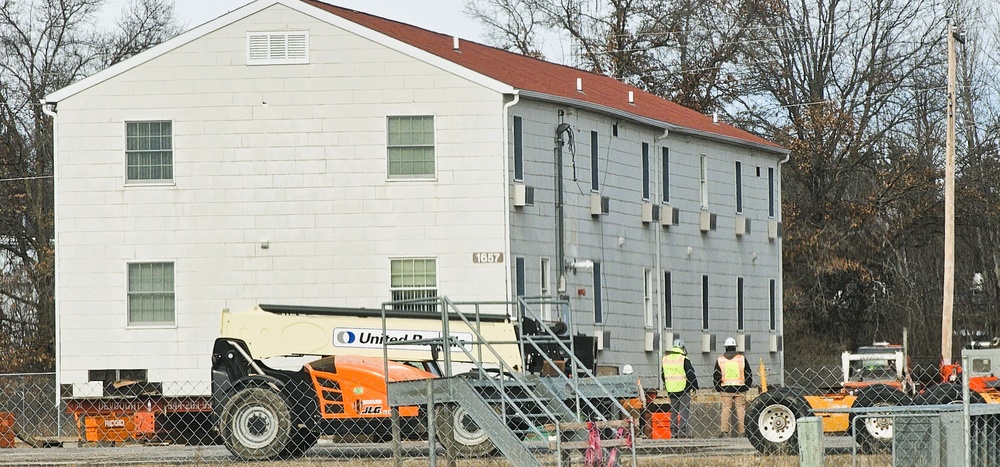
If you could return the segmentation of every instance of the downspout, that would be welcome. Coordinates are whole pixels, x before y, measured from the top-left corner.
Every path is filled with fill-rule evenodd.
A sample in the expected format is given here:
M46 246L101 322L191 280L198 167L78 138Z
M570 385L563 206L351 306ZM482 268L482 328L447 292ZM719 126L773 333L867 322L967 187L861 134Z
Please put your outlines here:
M520 98L518 89L513 91L513 99L509 102L503 105L502 117L503 121L501 128L503 145L501 153L503 155L504 183L504 241L505 239L504 253L508 261L513 261L511 254L511 213L510 202L512 178L510 172L509 159L511 154L508 128L510 127L509 116L510 108L517 104ZM511 274L509 270L505 277L505 287L508 292L508 297L514 297L514 291L511 282Z
M656 324L660 342L659 351L654 357L658 357L671 343L666 341L665 336L665 314L663 290L663 278L661 258L661 248L662 216L660 225L655 225L654 237L655 245L655 260L654 258L655 281L658 299L656 304L657 314ZM653 144L654 150L658 142L665 140L669 134L669 129L664 128L662 136L654 138ZM658 182L663 183L662 173L667 169L663 165L662 151L661 149L659 161L661 176ZM659 194L661 197L665 187L660 186ZM662 208L664 199L660 198L660 207ZM654 358L654 362L659 361L658 358ZM656 198L650 195L651 200ZM662 209L660 215L663 215Z
M784 312L783 304L784 300L783 291L783 235L778 235L776 239L778 243L778 260L777 269L778 273L776 283L776 288L775 295L781 297L780 302L775 304L780 314L780 324L776 326L780 336L783 336ZM790 151L783 160L779 161L776 174L778 195L777 195L779 222L783 222L782 201L782 193L783 189L782 185L781 166L790 160ZM784 350L782 344L782 349L779 353L779 361L782 383L784 380L784 360L783 356Z
M59 279L59 266L60 262L57 245L52 245L54 249L53 291L55 332L54 340L55 366L55 388L54 407L59 408L61 403L61 397L59 389L61 385L60 369L61 365L61 337L59 289L58 285ZM56 161L58 157L58 131L56 107L58 103L50 103L41 98L40 105L44 114L52 118L53 138L53 229L54 235L53 242L58 236L59 230L58 226L59 218L56 214L59 204L59 193L56 187L58 180L57 174L59 165ZM57 429L57 434L61 437L61 422Z

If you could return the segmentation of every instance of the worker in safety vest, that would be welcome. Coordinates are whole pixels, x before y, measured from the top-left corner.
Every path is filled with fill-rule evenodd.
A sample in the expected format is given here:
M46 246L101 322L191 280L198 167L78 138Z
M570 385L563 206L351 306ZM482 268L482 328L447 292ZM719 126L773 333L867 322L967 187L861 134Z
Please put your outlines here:
M713 377L715 388L720 394L722 404L720 429L720 437L729 437L731 429L730 420L733 407L735 407L737 422L738 436L742 437L745 433L744 419L747 403L745 395L752 384L752 373L749 363L742 353L737 352L735 339L730 337L725 340L725 353L718 358Z
M689 436L688 425L690 409L691 392L698 389L697 379L691 361L687 358L685 345L683 339L675 339L671 350L667 351L662 359L662 369L664 389L669 395L671 405L670 414L670 423L673 438L685 438Z

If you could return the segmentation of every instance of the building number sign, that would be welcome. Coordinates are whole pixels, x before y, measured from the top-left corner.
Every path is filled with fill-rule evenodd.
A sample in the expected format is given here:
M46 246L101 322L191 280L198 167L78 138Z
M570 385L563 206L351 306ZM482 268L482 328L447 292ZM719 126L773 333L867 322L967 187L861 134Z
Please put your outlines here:
M499 252L474 252L473 255L473 263L503 263L503 253Z

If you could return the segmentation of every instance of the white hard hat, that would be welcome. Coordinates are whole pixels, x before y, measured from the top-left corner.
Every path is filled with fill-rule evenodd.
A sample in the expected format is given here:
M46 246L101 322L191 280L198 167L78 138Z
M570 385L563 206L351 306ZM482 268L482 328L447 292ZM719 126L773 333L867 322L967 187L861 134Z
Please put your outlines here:
M625 375L629 375L633 374L633 367L629 364L625 364L622 369L622 374Z
M727 347L736 347L736 341L734 338L730 337L725 340L724 346Z
M681 339L678 338L673 341L673 346L676 347L684 348L685 346L685 342Z

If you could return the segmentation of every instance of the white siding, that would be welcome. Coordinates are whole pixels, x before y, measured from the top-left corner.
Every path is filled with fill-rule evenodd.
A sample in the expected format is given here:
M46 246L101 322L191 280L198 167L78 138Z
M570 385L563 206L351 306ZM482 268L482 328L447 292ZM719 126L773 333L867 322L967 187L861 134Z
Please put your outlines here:
M84 383L87 369L146 368L151 381L202 382L208 378L209 357L222 309L243 310L257 303L374 307L389 299L389 257L418 255L437 258L439 293L461 300L494 300L508 295L507 265L471 264L472 251L506 251L502 103L502 95L279 5L216 31L58 103L57 231L61 383ZM175 326L126 329L126 261L166 260L175 262L177 313ZM398 114L435 116L436 181L386 181L385 116ZM124 186L124 121L156 119L173 121L174 184L154 186ZM309 65L245 66L247 31L309 30L311 48Z

